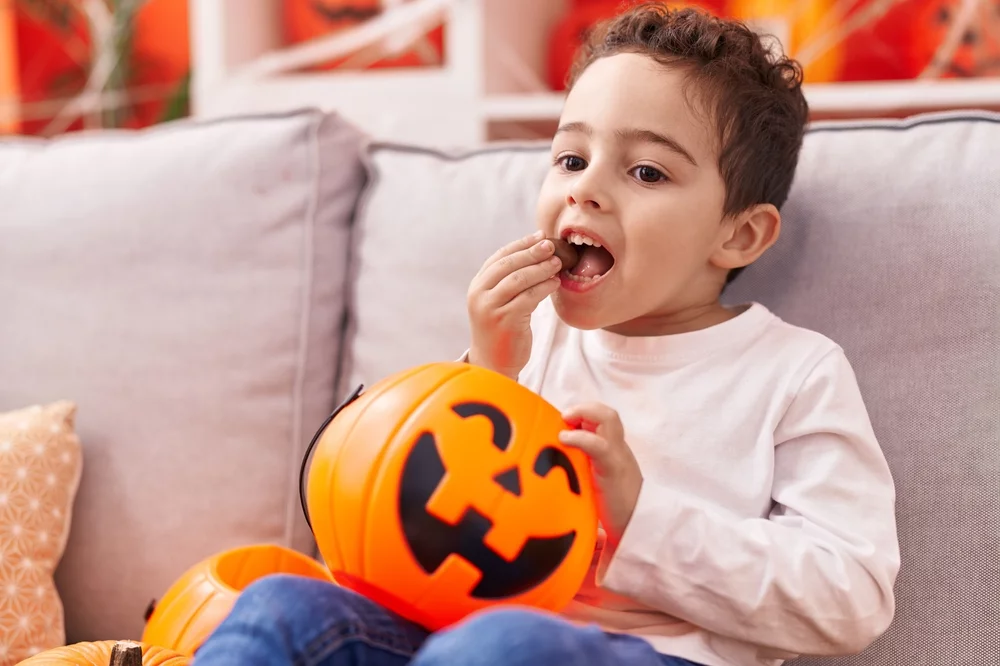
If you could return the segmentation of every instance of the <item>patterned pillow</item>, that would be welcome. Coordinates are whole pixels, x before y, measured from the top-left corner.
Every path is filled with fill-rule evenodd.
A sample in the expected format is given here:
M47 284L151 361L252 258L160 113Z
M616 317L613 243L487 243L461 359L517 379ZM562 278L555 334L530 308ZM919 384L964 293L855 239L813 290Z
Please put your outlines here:
M70 527L72 506L79 483L82 467L81 447L75 431L76 404L62 401L44 406L36 406L0 414L0 666L13 665L33 654L65 644L65 634L62 603L54 584L53 574L63 554Z

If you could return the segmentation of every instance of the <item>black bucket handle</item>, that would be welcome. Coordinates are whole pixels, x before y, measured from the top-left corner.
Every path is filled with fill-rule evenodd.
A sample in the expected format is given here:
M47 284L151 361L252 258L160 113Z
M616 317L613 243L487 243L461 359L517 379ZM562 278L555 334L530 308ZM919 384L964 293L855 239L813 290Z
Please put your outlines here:
M329 415L315 433L304 454L299 474L299 494L301 507L307 523L312 532L312 525L308 511L306 499L305 484L306 473L311 455L319 439L324 431L340 412L359 397L363 391L364 385L362 384L357 387L352 394Z

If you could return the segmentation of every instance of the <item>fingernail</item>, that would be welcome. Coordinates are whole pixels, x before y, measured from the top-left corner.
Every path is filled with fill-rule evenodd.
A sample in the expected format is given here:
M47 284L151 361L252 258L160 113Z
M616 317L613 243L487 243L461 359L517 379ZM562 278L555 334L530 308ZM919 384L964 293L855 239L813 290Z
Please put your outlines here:
M549 264L553 266L560 265L561 265L562 261L558 257L552 256L548 261Z
M553 243L549 240L546 239L538 244L539 249L544 252L548 252L554 249Z

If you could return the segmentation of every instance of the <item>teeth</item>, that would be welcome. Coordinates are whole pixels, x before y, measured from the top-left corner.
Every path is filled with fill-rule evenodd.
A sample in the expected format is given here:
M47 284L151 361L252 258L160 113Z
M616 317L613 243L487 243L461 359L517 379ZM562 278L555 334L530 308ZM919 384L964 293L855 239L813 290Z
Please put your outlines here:
M587 277L575 275L567 271L562 272L566 277L572 281L583 283L587 283L604 276Z
M571 244L576 245L590 245L596 247L601 247L602 244L580 233L572 233L567 237L567 241Z

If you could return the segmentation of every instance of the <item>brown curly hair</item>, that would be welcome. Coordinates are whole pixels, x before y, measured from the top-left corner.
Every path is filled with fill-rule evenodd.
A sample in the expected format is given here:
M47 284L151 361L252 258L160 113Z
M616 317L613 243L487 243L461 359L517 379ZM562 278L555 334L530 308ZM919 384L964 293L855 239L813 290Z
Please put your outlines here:
M643 3L596 27L578 53L567 82L570 89L585 69L597 59L623 53L647 55L665 66L687 69L695 95L714 120L718 135L719 169L725 185L724 215L735 215L763 202L779 208L785 203L793 180L809 111L802 89L802 69L795 60L772 54L759 35L740 21L719 18L694 8L671 9L665 3ZM744 269L735 269L728 274L728 283Z

